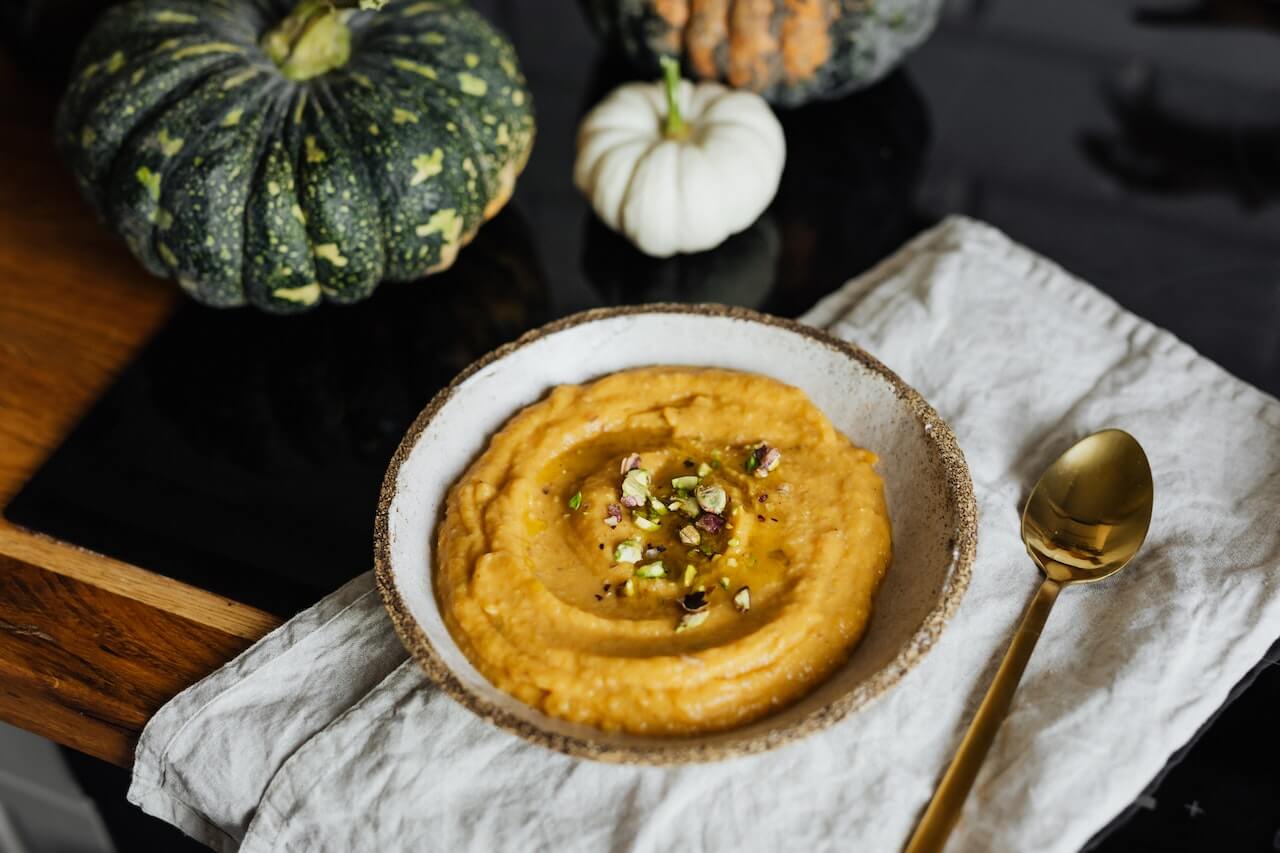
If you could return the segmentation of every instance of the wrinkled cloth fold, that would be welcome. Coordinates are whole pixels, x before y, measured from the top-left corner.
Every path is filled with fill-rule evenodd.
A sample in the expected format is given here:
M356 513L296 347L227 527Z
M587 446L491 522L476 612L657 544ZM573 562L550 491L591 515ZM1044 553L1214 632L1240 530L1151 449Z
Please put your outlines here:
M433 687L402 649L366 572L165 705L146 726L137 750L129 800L217 850L667 850L900 849L989 682L1038 577L1019 540L1019 508L1042 469L1079 436L1110 425L1131 431L1147 449L1157 486L1150 538L1131 567L1105 583L1069 589L1060 597L948 851L1075 851L1128 804L1225 699L1280 633L1280 403L1226 373L1168 333L1136 317L1093 288L980 222L952 217L826 299L802 319L870 350L922 393L953 426L969 463L980 508L979 554L967 595L934 650L892 690L830 729L771 753L719 763L668 769L609 765L571 758L532 745L482 721Z

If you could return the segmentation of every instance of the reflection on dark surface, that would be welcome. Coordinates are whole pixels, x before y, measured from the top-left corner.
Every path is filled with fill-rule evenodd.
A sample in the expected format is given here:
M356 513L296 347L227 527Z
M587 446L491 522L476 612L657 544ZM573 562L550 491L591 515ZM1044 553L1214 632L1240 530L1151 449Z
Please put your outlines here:
M613 231L594 215L587 218L583 264L584 270L604 302L611 304L634 304L654 302L724 302L759 309L765 302L775 282L779 257L780 239L771 214L766 212L753 224L712 250L667 258L651 258L633 247L627 239Z
M664 259L648 258L593 215L585 225L583 270L598 294L607 303L718 301L797 316L857 272L867 269L927 224L914 213L914 194L931 136L923 101L906 74L898 71L869 89L838 99L780 113L788 145L787 160L777 197L763 216L751 227L710 251Z
M1173 195L1202 192L1226 193L1248 208L1256 207L1280 197L1280 120L1270 124L1242 126L1187 115L1164 104L1155 78L1147 71L1129 75L1127 81L1103 86L1105 101L1118 126L1114 132L1089 131L1081 136L1081 148L1092 163L1133 191Z
M1217 26L1256 27L1280 30L1280 4L1272 0L1192 0L1187 2L1173 4L1145 6L1136 11L1135 18L1139 24L1161 26L1213 27Z
M449 272L416 282L383 285L370 299L355 306L325 306L300 317L278 317L247 310L218 311L185 305L5 513L14 522L57 532L60 537L279 613L290 613L370 567L373 513L383 472L403 433L433 393L476 357L546 320L547 289L524 220L510 208L486 226Z
M781 283L767 307L776 314L798 315L853 276L871 267L931 222L916 213L915 194L931 139L929 118L918 89L907 74L899 70L870 88L836 101L816 103L780 114L787 141L787 159L779 193L770 209L782 235Z

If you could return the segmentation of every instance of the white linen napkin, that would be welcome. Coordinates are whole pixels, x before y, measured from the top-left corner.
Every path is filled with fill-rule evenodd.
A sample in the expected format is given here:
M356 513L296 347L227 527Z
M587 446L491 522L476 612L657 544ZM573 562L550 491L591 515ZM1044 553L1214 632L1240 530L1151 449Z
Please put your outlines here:
M804 319L866 347L918 389L953 426L969 462L980 506L979 554L967 596L934 650L887 695L822 733L771 753L720 763L671 769L604 765L544 750L485 723L434 688L401 649L367 573L331 595L162 708L148 724L137 749L130 801L219 850L701 850L897 850L907 837L962 733L1039 579L1019 540L1019 506L1042 469L1077 437L1108 425L1129 430L1145 445L1154 471L1157 499L1149 541L1131 567L1103 584L1068 589L1060 598L948 849L1073 851L1133 800L1280 634L1280 404L1197 355L1190 348L985 224L953 217L818 305Z

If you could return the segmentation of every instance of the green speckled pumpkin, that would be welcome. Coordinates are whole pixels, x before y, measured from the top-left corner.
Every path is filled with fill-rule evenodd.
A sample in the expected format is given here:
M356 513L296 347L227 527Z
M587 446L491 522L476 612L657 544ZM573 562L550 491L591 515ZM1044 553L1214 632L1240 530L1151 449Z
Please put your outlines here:
M316 0L135 0L107 11L83 43L57 121L57 138L83 192L151 272L176 279L197 301L221 307L248 303L276 313L304 310L326 300L348 304L367 297L381 280L408 280L448 267L482 224L506 203L530 152L534 131L531 99L510 44L476 13L459 0L398 0L377 11L339 10Z
M871 84L882 77L931 33L943 0L583 0L590 17L603 36L644 72L657 76L659 55L681 56L686 73L696 79L719 80L733 87L756 91L775 104L793 106L817 99L834 97Z

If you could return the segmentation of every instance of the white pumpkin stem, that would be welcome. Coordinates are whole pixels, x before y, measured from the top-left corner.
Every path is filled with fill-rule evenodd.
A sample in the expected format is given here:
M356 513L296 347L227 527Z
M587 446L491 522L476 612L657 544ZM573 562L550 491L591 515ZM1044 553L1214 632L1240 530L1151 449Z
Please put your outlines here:
M687 132L687 126L682 117L678 103L678 94L680 79L680 66L678 61L668 56L664 56L659 58L663 73L665 90L667 102L667 112L664 130L665 137L676 139L682 138Z

